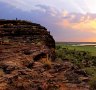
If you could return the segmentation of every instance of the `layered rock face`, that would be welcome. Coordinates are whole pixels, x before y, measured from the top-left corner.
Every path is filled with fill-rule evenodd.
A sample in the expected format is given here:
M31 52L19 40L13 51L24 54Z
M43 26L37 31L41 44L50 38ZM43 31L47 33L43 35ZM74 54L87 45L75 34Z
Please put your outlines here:
M50 48L55 48L55 42L53 38L50 34L51 33L47 31L47 29L39 24L33 23L27 21L15 20L1 20L0 23L0 37L5 37L6 35L6 38L16 40L20 42L20 38L23 43L25 41L26 43L30 42L30 43L34 42L32 43L36 42L40 42L39 41L43 43L41 44L44 44Z
M89 90L89 87L86 82L88 81L88 77L86 73L82 71L80 71L78 67L73 67L75 66L71 63L67 61L63 62L51 62L54 60L55 56L55 42L53 38L47 30L46 28L38 24L32 23L27 21L17 20L0 20L0 90Z
M55 42L53 38L50 34L51 33L47 31L47 29L39 24L33 23L27 21L17 20L1 20L0 23L0 43L3 44L14 44L18 45L18 44L22 45L26 45L27 44L31 46L38 47L37 51L40 51L41 54L41 52L44 53L48 53L48 57L50 57L50 59L54 59L54 52L55 46ZM23 49L23 46L22 47Z
M17 83L18 85L19 81L15 82L16 77L20 77L22 78L22 83L19 83L22 84L24 82L23 80L28 79L24 77L19 75L19 71L24 71L25 73L27 69L28 73L27 71L28 75L24 75L27 77L27 76L29 77L32 71L30 71L32 67L33 62L44 59L42 60L45 62L47 60L54 60L55 54L55 42L53 38L47 30L47 29L39 24L33 23L28 21L20 20L0 20L0 90L16 90L21 90L20 88L22 85L20 85L20 86L19 89L16 87L18 87ZM12 87L11 89L10 84ZM27 83L26 80L25 83ZM14 84L13 87L12 84L13 84ZM17 86L15 86L15 84L17 85ZM28 90L30 90L29 88Z

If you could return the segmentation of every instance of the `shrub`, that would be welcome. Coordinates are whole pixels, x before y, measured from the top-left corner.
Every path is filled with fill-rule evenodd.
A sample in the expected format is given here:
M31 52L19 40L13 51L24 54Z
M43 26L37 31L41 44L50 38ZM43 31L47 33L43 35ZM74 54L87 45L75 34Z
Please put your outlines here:
M44 64L44 68L47 69L51 69L51 64L52 64L51 60L46 60L41 62Z
M90 87L90 90L96 90L96 76L95 76L93 77L92 77L89 83Z
M86 67L88 68L84 68L84 69L88 75L92 76L96 75L96 67Z
M63 60L69 60L76 65L80 66L81 68L93 66L92 65L96 66L95 65L96 61L96 57L91 56L91 54L89 52L85 51L78 51L74 49L75 50L71 50L67 48L63 48L63 47L58 45L57 47L56 45L56 58L61 58Z

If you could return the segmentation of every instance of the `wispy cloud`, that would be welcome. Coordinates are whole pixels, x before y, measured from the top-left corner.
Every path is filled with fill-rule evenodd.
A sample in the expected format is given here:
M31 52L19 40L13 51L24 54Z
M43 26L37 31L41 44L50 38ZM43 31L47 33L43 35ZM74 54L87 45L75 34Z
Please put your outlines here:
M2 13L0 14L0 18L14 19L15 18L30 20L33 22L40 23L40 24L45 26L51 33L54 37L56 41L96 41L96 14L86 13L81 13L81 10L80 13L74 12L70 12L72 11L70 8L66 9L67 7L65 4L65 8L60 10L61 7L62 9L62 4L59 9L54 5L56 5L61 3L61 1L65 3L67 3L68 2L64 0L65 1L61 0L60 2L56 2L52 7L52 3L50 2L54 2L51 0L47 1L49 3L45 4L46 0L42 0L42 3L41 0L35 0L37 1L29 0L0 0L0 10ZM76 4L73 8L77 7L78 3L76 2L74 3ZM67 1L69 2L70 2L69 0ZM72 10L74 11L76 9ZM86 10L87 9L83 10L86 11ZM82 8L84 8L83 6ZM1 3L2 2L4 3ZM79 7L80 9L80 6Z
M69 14L69 18L65 19L64 18L59 22L57 23L60 25L65 28L65 27L71 29L78 30L84 32L85 32L88 33L86 32L96 33L96 18L92 17L89 13L89 15L83 15L80 17L79 18L75 16L77 15L73 14ZM78 18L79 20L78 21L74 20ZM72 19L72 23L71 21Z
M44 5L39 4L35 6L37 7L44 11L44 12L53 16L56 16L58 14L58 10L56 8Z
M31 0L0 0L0 2L6 3L18 9L25 11L30 11L34 9L36 9L36 8L33 3L35 2ZM32 6L32 4L33 4L33 5Z
M92 13L96 13L96 1L94 0L0 0L0 2L3 2L8 4L12 6L22 10L25 11L30 11L34 9L38 9L34 6L40 4L42 4L43 5L55 7L57 9L62 10L60 11L65 10L69 11L68 12L83 13L81 14Z

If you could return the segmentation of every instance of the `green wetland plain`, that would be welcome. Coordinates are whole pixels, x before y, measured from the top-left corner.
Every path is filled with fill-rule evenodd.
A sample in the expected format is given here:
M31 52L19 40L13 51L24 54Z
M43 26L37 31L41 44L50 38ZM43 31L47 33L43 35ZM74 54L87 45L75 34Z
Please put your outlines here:
M75 65L82 69L83 70L89 75L90 79L89 83L92 89L92 90L96 90L96 43L88 42L57 42L56 45L56 58L57 56L58 60L62 61L61 60L67 61L66 60L71 62Z
M80 42L82 43L78 42L64 42L66 43L61 42L57 42L56 45L57 46L59 46L63 48L68 48L70 50L83 51L89 52L92 56L96 56L96 43L94 42L95 43L91 42Z

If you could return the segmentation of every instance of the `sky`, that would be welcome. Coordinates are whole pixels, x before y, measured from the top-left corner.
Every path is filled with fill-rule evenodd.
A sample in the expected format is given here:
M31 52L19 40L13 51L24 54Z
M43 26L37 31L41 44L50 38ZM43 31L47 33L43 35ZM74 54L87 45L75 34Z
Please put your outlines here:
M14 19L19 18L17 19L32 21L32 22L41 24L41 25L46 27L53 37L54 37L55 41L76 42L96 42L96 0L0 0L0 19Z

